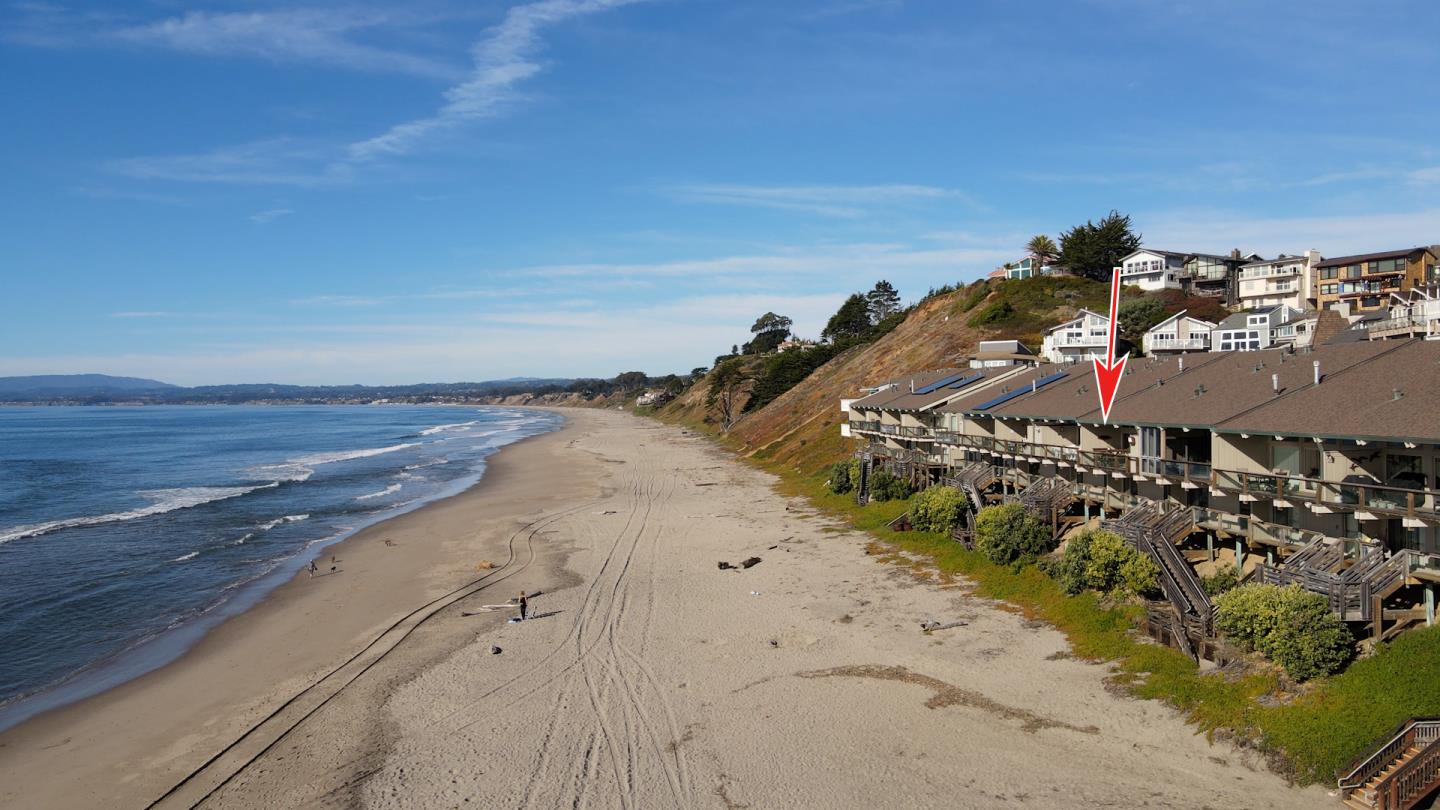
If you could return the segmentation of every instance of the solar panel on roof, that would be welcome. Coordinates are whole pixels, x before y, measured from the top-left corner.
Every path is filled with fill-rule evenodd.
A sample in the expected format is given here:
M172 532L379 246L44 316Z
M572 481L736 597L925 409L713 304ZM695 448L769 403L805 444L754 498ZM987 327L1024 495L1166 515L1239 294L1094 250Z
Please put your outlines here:
M984 378L984 373L976 373L948 385L947 387L953 389L958 389L966 386Z
M940 380L927 385L914 391L914 394L919 395L928 394L955 381L961 377L963 373L948 376Z
M1068 371L1060 371L1033 381L1029 387L1022 387L999 396L975 407L975 410L986 410L1005 403L1025 394L1029 393L1067 376Z

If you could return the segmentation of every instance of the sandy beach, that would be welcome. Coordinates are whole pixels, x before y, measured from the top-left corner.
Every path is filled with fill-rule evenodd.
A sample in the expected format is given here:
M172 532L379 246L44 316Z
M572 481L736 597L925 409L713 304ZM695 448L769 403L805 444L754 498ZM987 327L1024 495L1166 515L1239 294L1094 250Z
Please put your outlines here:
M1290 788L1249 754L1207 742L1166 706L1116 695L1106 688L1107 667L1070 660L1061 634L969 594L964 583L943 587L865 553L867 538L774 493L770 477L735 461L702 437L623 413L573 410L564 429L510 446L493 458L483 482L468 492L365 530L334 548L341 571L311 580L302 576L214 632L176 663L94 698L36 718L0 736L0 806L21 808L94 807L234 807L1044 807L1307 808L1334 802L1319 788ZM511 610L482 610L522 591L543 593L531 602L532 620L508 625ZM917 623L931 617L968 623L926 636ZM752 557L761 561L746 570L719 569Z

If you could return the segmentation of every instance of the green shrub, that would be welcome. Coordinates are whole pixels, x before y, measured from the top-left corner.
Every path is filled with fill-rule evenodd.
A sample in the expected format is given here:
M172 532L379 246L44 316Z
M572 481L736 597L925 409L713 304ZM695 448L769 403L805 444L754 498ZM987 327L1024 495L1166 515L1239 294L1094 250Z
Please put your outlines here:
M1246 647L1260 652L1282 667L1290 677L1300 681L1336 672L1347 662L1353 652L1353 637L1344 623L1332 614L1324 597L1307 591L1297 584L1281 587L1262 584L1248 584L1223 593L1216 601L1216 625L1225 635Z
M1154 597L1160 594L1159 580L1160 572L1158 564L1150 557L1131 548L1130 558L1121 565L1120 576L1125 590L1130 593L1146 597Z
M1158 590L1158 567L1153 560L1137 551L1116 534L1102 530L1085 530L1078 533L1068 541L1060 562L1054 568L1055 576L1067 593L1076 594L1087 589L1103 592L1123 592L1149 596Z
M871 476L870 487L871 498L876 501L905 500L914 493L908 481L896 477L885 471L877 471Z
M831 492L837 494L849 493L855 485L855 481L851 478L851 465L848 461L834 464L830 469L828 481L828 486Z
M959 490L946 486L934 486L921 492L914 498L909 511L912 525L916 530L943 533L950 533L959 521L963 510L967 508L967 499Z
M976 519L976 548L987 558L996 564L1021 566L1030 562L1053 549L1050 529L1017 503L986 507L979 512Z
M1223 565L1213 575L1202 578L1202 586L1208 596L1214 598L1235 588L1239 583L1239 573L1236 567L1232 565Z
M969 319L968 325L975 327L1000 324L1008 321L1015 316L1016 310L1009 301L1003 300L988 305Z

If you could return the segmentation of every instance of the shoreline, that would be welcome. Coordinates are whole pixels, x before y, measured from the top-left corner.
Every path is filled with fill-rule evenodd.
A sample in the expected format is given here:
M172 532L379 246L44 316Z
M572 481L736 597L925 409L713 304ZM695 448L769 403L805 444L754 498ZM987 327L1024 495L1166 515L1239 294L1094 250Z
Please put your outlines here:
M86 735L93 746L117 728L97 729L96 716L145 712L144 704L152 704L169 722L148 724L147 732L163 739L186 738L186 711L154 700L160 693L185 692L194 706L188 725L204 727L203 735L217 740L243 732L239 722L217 722L216 713L242 720L300 690L352 648L359 648L388 624L431 594L452 587L476 569L461 566L454 538L433 530L438 523L453 527L471 517L505 523L528 505L525 498L506 499L516 488L521 469L564 443L576 431L575 421L561 411L546 408L563 419L557 428L506 444L487 457L479 478L462 490L423 503L327 543L314 543L312 555L298 554L272 574L279 582L250 596L237 598L245 606L212 624L174 630L176 634L197 633L160 663L105 684L99 691L46 706L0 731L0 785L17 786L19 777L6 771L25 772L27 756L15 754L45 739L39 749L53 751L55 737L66 747ZM223 694L204 696L201 681L236 668L235 649L253 646L268 666L267 678L231 677ZM341 571L312 578L303 576L305 560L323 553L340 559ZM11 704L16 708L77 683L72 679ZM474 552L497 563L498 543L487 537ZM276 650L269 637L278 635L298 642L304 652ZM107 665L161 641L162 637L145 642L96 667L102 678ZM164 782L160 774L129 773L120 781ZM405 547L404 563L394 567L378 558ZM293 617L297 612L324 629L316 632L297 627ZM104 795L104 784L95 784L92 799ZM0 788L0 804L5 804L12 789ZM140 804L163 794L163 787ZM115 749L112 739L100 747Z
M500 455L492 482L368 530L342 556L350 577L291 582L287 594L235 619L179 663L0 736L0 807L143 807L200 769L160 806L425 808L466 806L883 807L1029 805L1301 808L1323 803L1323 790L1289 788L1249 752L1206 741L1171 707L1107 689L1110 668L1075 659L1063 634L978 595L966 579L945 580L871 553L872 537L775 490L776 480L695 433L623 413L574 410L563 427ZM476 558L501 562L516 548L517 564L499 569L505 584L463 604L448 599L458 584L477 582ZM536 596L530 621L511 624L506 600L521 590ZM956 629L926 635L914 623L929 616L961 620ZM402 624L385 649L367 655L368 647ZM720 566L754 557L753 567Z

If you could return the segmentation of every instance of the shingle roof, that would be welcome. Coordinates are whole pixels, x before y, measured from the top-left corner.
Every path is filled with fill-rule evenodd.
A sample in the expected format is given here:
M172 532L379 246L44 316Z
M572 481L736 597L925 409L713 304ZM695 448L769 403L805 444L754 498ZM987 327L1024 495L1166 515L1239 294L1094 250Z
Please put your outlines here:
M1036 380L1061 369L1070 369L1070 377L988 411L993 416L1073 420L1078 421L1101 421L1093 364L1076 364L1069 366L1041 366L1034 373ZM1130 358L1119 387L1122 394L1143 391L1161 381L1168 381L1224 356L1217 352L1188 355L1182 360L1178 357L1156 357ZM1027 385L1030 377L1026 376L1018 384ZM949 405L941 410L951 410Z
M1223 319L1216 327L1217 331L1241 329L1248 326L1248 318L1249 312L1241 311L1230 315Z
M986 369L952 368L926 372L895 380L896 388L878 392L851 403L852 408L906 411L923 410L962 392L968 394L975 389L986 387L989 381L1016 372L1017 368L1012 366ZM916 391L951 376L972 377L978 374L983 378L960 389L944 387L926 394L911 394L911 382Z
M1277 397L1272 385L1272 375L1278 375L1279 392L1283 394L1311 383L1314 361L1319 360L1323 374L1332 375L1384 352L1388 347L1378 341L1321 347L1311 352L1293 353L1285 349L1214 353L1215 360L1201 363L1187 362L1185 373L1164 380L1163 384L1137 390L1122 380L1119 397L1110 412L1110 422L1116 424L1160 424L1199 427L1209 427L1242 414Z
M1360 254L1326 259L1316 264L1316 268L1335 267L1364 262L1394 258L1407 257L1419 251L1427 251L1428 248L1421 246L1411 248L1366 254Z
M1440 441L1440 405L1432 393L1440 389L1440 344L1421 340L1353 345L1374 347L1382 350L1363 361L1328 371L1329 350L1294 357L1298 365L1309 367L1309 361L1320 357L1324 376L1320 385L1305 385L1244 413L1226 419L1216 428L1223 431L1264 434L1427 441Z

